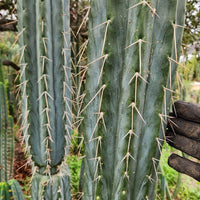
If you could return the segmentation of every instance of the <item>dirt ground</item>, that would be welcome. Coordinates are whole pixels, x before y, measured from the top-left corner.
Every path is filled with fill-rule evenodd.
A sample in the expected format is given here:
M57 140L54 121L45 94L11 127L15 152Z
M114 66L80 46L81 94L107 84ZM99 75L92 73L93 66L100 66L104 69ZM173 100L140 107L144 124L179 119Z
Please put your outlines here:
M19 182L21 186L25 186L23 185L26 184L28 176L29 177L31 177L31 166L29 165L27 160L23 149L20 141L18 140L16 140L15 146L15 150L14 167L13 178L15 178Z

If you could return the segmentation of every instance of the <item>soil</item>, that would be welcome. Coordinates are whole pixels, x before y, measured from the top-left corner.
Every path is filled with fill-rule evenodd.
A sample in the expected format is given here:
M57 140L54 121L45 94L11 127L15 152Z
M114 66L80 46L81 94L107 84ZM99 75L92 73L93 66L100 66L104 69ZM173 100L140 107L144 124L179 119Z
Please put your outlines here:
M26 185L24 184L27 184L27 178L30 178L31 176L31 167L28 163L24 150L22 147L21 142L18 140L16 140L15 145L15 150L14 167L13 178L14 178L19 182L22 187Z

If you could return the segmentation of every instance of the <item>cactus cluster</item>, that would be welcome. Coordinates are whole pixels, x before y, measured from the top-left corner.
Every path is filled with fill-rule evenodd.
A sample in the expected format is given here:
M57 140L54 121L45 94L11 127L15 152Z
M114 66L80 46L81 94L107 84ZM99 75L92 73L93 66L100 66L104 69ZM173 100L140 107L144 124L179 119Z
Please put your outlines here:
M84 104L78 107L78 118L83 119L84 146L85 152L84 167L83 199L91 200L98 199L130 199L154 199L157 170L160 154L160 146L163 140L163 131L169 110L169 101L171 97L175 72L179 56L179 49L183 30L184 18L185 0L154 0L150 1L132 0L90 0L89 29L88 33L89 41L87 51L87 70L86 85ZM61 199L66 200L71 199L70 190L70 174L65 160L69 150L72 126L72 102L77 99L72 99L74 90L71 86L71 65L69 0L55 1L51 0L33 1L18 0L18 14L19 42L21 46L21 66L22 122L23 134L27 150L34 165L34 174L32 184L32 199Z

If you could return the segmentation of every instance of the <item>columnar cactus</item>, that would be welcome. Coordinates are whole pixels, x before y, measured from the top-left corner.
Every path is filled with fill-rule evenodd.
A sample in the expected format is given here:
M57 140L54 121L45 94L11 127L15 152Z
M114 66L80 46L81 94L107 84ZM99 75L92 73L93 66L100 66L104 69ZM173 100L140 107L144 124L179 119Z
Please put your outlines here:
M13 123L13 119L11 116L7 116L7 109L6 96L4 86L1 82L0 85L0 181L7 181L12 177L13 169L14 149L14 142Z
M19 39L21 46L21 79L22 109L22 120L23 134L27 149L34 164L35 168L32 184L32 199L70 199L70 194L69 171L66 162L66 156L69 150L71 130L71 86L70 51L69 0L51 1L53 0L32 1L18 0L18 15L19 21L18 26L20 34Z
M131 200L154 199L157 168L159 160L159 153L160 145L163 140L163 131L169 110L169 102L173 88L174 75L179 58L179 49L183 31L185 2L184 0L154 0L150 1L132 0L92 0L89 24L88 69L86 83L86 93L85 106L80 113L84 115L84 136L86 156L85 162L84 194L83 199L91 200L98 199L114 199L112 200L124 199Z
M10 199L15 200L24 200L24 196L22 192L19 184L15 179L12 179L7 182L0 182L0 196L1 200L6 200Z

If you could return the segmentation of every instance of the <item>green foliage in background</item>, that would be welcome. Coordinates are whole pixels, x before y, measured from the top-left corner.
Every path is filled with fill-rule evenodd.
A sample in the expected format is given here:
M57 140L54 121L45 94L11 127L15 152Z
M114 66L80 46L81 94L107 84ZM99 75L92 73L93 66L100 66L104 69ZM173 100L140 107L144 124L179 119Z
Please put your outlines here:
M80 198L81 194L80 192L79 194L79 183L81 167L82 163L82 158L81 160L80 156L74 155L69 155L67 158L67 163L68 163L71 175L70 178L71 176L71 185L72 199L76 199Z
M195 42L199 42L200 34L200 23L199 25L200 17L200 5L198 0L187 0L186 9L186 17L185 21L186 27L184 31L183 42L185 44L191 44Z
M172 198L174 200L195 200L200 199L200 193L199 189L200 183L185 175L181 175L181 181L178 186L177 185L177 181L180 174L176 171L170 167L168 166L167 161L168 163L168 158L171 154L172 152L177 151L165 143L163 146L162 154L161 159L161 165L163 169L164 173L162 174L166 179L171 195L172 197L176 189L176 187L178 187L177 190L178 189L176 197ZM158 185L157 191L157 195L156 200L160 200L161 192L160 194L161 190L160 185ZM181 153L180 151L179 154Z
M3 200L25 200L19 184L15 179L12 179L7 182L0 182L0 199Z
M193 55L191 58L186 61L185 65L182 65L178 67L178 71L179 75L181 75L183 79L183 80L188 81L200 81L200 62L198 60L196 55Z

